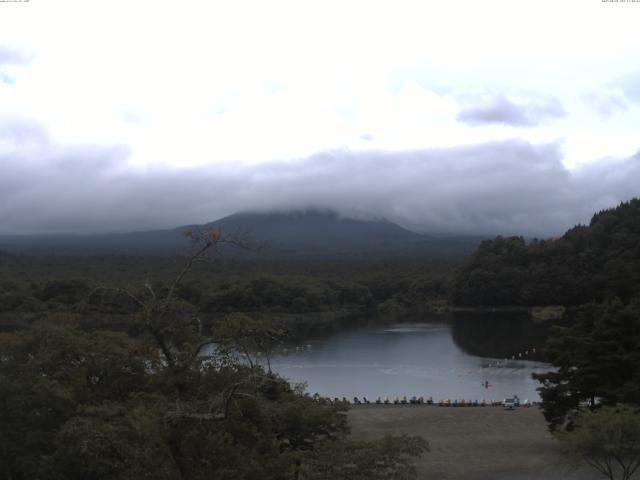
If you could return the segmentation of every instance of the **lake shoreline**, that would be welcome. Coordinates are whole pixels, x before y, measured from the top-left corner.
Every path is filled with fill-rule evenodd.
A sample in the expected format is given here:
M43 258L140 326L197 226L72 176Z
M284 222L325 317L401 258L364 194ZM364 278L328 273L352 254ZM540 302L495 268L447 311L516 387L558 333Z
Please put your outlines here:
M527 351L541 343L533 341L537 327L529 320L522 319L515 321L487 318L478 333L476 321L439 323L429 321L361 327L318 341L310 341L271 359L271 366L275 372L295 383L307 382L307 392L325 397L350 399L366 397L371 401L379 397L393 399L397 396L433 398L435 402L443 399L487 402L517 395L523 400L535 401L540 398L536 390L540 384L532 379L531 373L545 373L551 366L527 355Z

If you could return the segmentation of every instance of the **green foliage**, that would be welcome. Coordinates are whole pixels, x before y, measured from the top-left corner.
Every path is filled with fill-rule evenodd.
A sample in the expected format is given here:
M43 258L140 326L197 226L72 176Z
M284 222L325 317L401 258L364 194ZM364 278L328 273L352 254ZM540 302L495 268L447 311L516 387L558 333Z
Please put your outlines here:
M600 408L596 411L582 411L577 415L575 428L570 431L556 432L556 436L563 444L566 450L577 460L585 462L611 480L619 479L628 480L640 466L640 415L637 408L626 405L618 405Z
M252 316L266 315L285 324L291 337L305 337L319 335L336 328L367 322L381 316L402 319L426 311L447 309L452 266L448 264L396 261L378 262L370 259L357 262L244 262L225 264L224 274L196 263L192 269L195 279L187 278L175 287L174 296L191 306L192 316L196 314L206 332L221 316L241 312ZM135 319L141 305L119 291L123 287L140 298L149 293L143 286L147 278L155 293L161 296L167 293L173 279L168 269L176 259L157 257L128 257L116 256L63 257L64 262L53 256L30 257L26 256L12 257L0 270L0 330L23 328L34 321L47 319L53 314L69 313L82 315L76 320L86 330L116 330L140 335L139 323ZM58 278L75 278L79 280L60 282Z
M51 324L36 324L30 329L15 335L4 335L0 348L3 353L0 362L0 425L0 441L4 458L14 472L13 478L37 478L41 465L41 457L53 452L52 447L55 443L58 430L70 419L74 417L79 406L124 401L132 391L144 391L149 388L150 378L147 371L153 367L153 354L140 345L133 343L123 335L114 333L88 334L69 327Z
M231 282L223 282L210 288L200 299L201 310L208 313L241 311L246 312L303 313L311 311L318 312L335 310L339 308L354 307L363 310L363 315L374 302L373 298L367 287L355 282L338 281L331 279L318 280L311 277L290 276L286 275L273 276L261 275L256 278L242 279Z
M219 349L223 350L228 354L235 352L240 353L252 369L258 362L258 357L263 355L266 359L269 373L271 372L270 359L275 349L282 344L286 330L275 322L264 319L259 319L243 314L230 314L217 323L214 328L213 337Z
M145 403L133 400L124 404L104 402L98 405L82 406L74 417L69 418L57 432L53 452L42 464L41 470L46 470L51 478L68 479L167 479L176 478L175 466L171 462L171 452L166 443L166 436L161 425L154 416L160 412L146 407Z
M457 272L452 290L454 303L461 305L483 305L492 306L515 305L577 305L593 301L601 301L610 296L617 296L626 301L640 294L640 198L620 204L617 208L603 211L595 215L588 226L578 226L568 231L560 238L544 241L533 240L527 244L522 237L514 237L483 241L476 251Z
M90 295L67 311L46 307L49 322L37 322L15 333L0 333L0 462L2 475L12 480L192 479L271 480L315 478L316 466L333 464L334 457L322 456L322 452L340 452L339 461L345 468L354 463L371 472L370 478L416 478L409 461L424 451L421 439L401 441L390 438L379 443L355 444L347 440L346 406L313 399L257 364L258 351L268 355L285 332L267 318L233 313L217 321L211 337L206 335L195 305L179 295L195 300L201 297L188 289L180 289L183 277L206 250L223 241L217 232L207 235L175 279L165 284L146 284L144 290L134 291L121 288L102 288L99 296ZM136 321L137 335L83 329L87 317L109 308L111 301ZM16 288L34 292L42 301L62 305L85 287L80 283L50 282L45 289L29 285ZM356 302L366 294L366 288L338 283L328 285L336 302ZM266 291L278 295L278 285L267 282ZM236 360L238 350L246 355L247 363ZM367 452L375 452L379 460L369 462Z
M339 440L346 431L346 423L340 407L318 402L291 389L287 383L255 366L251 369L229 361L224 357L202 357L196 361L171 368L161 358L151 339L131 339L121 334L83 332L67 325L36 324L33 328L2 338L0 369L0 453L13 479L48 478L273 478L286 478L294 452L312 451L322 442Z
M46 282L36 295L41 301L49 302L54 300L65 305L69 305L77 303L83 300L88 294L90 289L85 283L79 280L53 280Z
M625 305L619 300L615 299L603 304L593 304L582 307L578 313L576 323L570 327L554 327L545 348L545 355L557 370L542 374L534 375L542 384L540 391L545 416L552 429L565 424L569 415L577 409L582 402L586 401L593 405L597 402L606 405L625 403L640 405L640 316L640 304Z

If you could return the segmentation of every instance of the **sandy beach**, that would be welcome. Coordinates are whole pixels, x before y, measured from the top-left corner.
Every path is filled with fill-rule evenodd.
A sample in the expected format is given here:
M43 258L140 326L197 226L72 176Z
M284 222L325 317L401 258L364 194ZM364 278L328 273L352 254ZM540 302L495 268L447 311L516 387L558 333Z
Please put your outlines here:
M422 435L429 443L430 451L416 462L420 479L523 480L553 480L558 479L583 480L600 479L600 475L588 468L570 470L558 444L548 432L543 415L537 407L521 408L509 411L499 407L488 407L460 408L419 405L361 405L350 408L349 415L353 439L373 439L388 433Z

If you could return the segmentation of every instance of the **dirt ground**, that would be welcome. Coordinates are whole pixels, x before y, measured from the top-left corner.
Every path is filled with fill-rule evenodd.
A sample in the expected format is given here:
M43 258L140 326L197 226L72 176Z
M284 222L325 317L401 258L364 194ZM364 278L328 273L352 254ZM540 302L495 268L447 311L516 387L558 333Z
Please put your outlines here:
M348 414L353 438L363 440L372 439L388 433L420 435L429 442L430 451L416 462L420 479L525 480L587 480L604 478L587 467L576 470L570 469L556 442L548 432L542 413L537 407L521 408L509 411L499 407L486 407L460 408L417 405L363 405L352 407Z

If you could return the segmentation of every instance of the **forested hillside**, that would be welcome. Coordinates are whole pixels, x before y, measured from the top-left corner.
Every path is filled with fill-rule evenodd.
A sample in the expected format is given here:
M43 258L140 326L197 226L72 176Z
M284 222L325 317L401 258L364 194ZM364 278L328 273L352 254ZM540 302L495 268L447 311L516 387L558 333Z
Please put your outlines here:
M365 261L302 261L280 262L246 260L215 265L206 263L194 266L192 274L176 290L176 295L198 312L206 326L228 313L237 312L267 316L285 323L293 336L320 333L324 330L370 320L377 317L395 318L442 306L447 303L448 289L455 264L414 260L376 261L371 258ZM144 293L146 281L159 291L168 289L172 272L179 268L180 257L106 255L102 256L44 256L6 255L0 259L0 331L11 331L24 328L36 321L69 314L81 316L83 327L90 330L105 329L130 332L138 306L128 298L96 290L100 287L120 288L125 287L139 294Z
M595 214L588 226L579 225L569 230L560 238L526 241L521 237L498 237L494 240L483 241L477 250L458 270L453 284L452 295L455 304L471 306L542 305L560 304L569 306L592 302L600 302L611 296L616 296L626 301L640 293L640 199L635 198L612 209L604 210Z
M187 299L197 300L196 290L181 284L187 273L225 241L217 231L211 230L196 238L196 248L167 283L145 283L143 289L99 285L93 289L81 280L54 279L43 284L2 282L1 305L11 304L9 316L30 312L36 322L17 331L0 333L0 478L15 480L159 479L282 480L417 478L413 460L429 449L422 437L388 436L372 441L351 441L345 413L347 403L310 397L301 386L292 385L272 372L269 360L283 341L286 331L272 318L235 312L204 328L196 309ZM279 310L286 295L313 294L311 284L293 292L291 283L247 280L241 286L226 284L217 291L227 307L238 300L234 292L248 292L247 307ZM359 302L364 290L343 285L317 283L318 302ZM138 334L95 330L92 317L122 312ZM265 367L258 359L267 358Z

